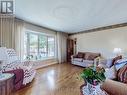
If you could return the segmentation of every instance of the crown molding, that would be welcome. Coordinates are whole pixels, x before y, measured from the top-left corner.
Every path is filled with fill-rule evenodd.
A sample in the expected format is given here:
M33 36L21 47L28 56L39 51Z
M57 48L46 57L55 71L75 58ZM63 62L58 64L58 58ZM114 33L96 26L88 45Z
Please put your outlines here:
M92 29L79 32L70 34L68 35L73 35L77 34L88 33L100 31L105 30L113 29L122 27L126 27L127 26L127 22L125 23L117 24L103 27L96 28Z

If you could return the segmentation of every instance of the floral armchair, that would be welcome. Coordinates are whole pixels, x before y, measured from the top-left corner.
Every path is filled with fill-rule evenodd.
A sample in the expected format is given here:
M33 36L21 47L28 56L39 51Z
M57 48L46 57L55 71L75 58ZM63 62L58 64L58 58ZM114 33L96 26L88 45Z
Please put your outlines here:
M5 72L12 70L21 69L23 69L24 73L23 85L26 85L28 83L32 82L32 81L34 78L36 74L36 70L35 70L32 62L28 61L23 61L22 63L21 59L20 61L17 55L16 54L15 50L13 49L9 49L5 48L3 49L5 54L6 54L7 60L4 61L3 67L2 71Z

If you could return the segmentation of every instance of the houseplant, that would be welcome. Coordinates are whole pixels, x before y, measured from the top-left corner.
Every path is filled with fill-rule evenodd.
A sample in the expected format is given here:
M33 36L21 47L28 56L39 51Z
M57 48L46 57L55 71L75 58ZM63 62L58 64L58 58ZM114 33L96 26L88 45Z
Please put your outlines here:
M87 84L86 88L87 86L87 93L90 93L87 95L97 95L95 94L98 90L98 92L101 91L100 86L101 83L105 81L106 78L104 74L105 70L104 68L94 66L90 66L92 67L85 68L81 74L81 76L85 81Z

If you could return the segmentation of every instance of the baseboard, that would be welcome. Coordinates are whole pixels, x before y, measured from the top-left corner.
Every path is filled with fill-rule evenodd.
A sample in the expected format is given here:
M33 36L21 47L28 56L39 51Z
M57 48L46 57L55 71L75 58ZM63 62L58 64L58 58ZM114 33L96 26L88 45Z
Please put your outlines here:
M58 60L54 59L47 59L49 60L39 61L34 61L34 67L35 69L39 69L45 67L56 64L58 64Z

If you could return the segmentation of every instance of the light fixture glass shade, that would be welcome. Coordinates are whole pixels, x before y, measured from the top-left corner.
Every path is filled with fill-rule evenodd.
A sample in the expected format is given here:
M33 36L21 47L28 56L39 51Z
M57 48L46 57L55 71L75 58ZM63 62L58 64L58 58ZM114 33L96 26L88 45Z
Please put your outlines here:
M121 54L122 53L122 49L120 48L114 48L113 53L117 55L117 56Z

